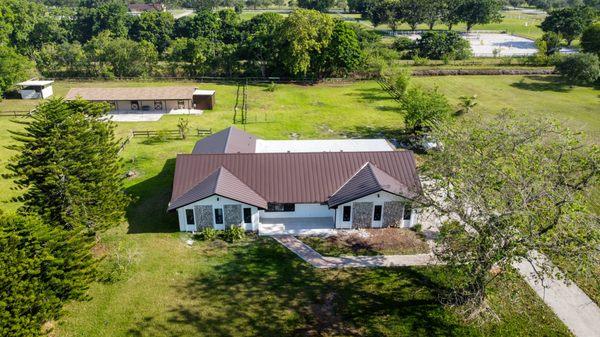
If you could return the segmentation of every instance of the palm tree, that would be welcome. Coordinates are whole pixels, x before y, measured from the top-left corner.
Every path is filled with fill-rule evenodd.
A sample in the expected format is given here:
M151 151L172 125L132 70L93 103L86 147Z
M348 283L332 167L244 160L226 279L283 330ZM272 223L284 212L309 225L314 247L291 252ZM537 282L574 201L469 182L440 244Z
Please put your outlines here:
M471 96L463 96L459 97L460 102L459 105L459 109L456 113L456 115L460 115L472 112L474 107L479 103L476 102L477 96L478 95L473 95Z

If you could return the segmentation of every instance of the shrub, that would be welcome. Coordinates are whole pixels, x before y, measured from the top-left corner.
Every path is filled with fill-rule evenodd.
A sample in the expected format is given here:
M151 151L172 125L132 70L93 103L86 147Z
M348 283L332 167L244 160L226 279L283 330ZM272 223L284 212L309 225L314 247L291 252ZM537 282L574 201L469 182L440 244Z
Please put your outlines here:
M267 85L266 91L271 92L275 92L277 88L277 84L272 81L271 81L268 86Z
M445 57L454 60L460 60L469 58L471 56L471 52L469 42L461 37L457 32L451 31L445 32L425 32L416 42L416 46L418 50L418 56L439 60Z
M219 231L215 229L212 227L205 227L196 234L195 239L201 240L204 241L212 241L216 239L219 235Z
M600 62L597 55L588 53L580 53L578 54L568 55L556 64L556 69L561 75L564 78L571 84L584 84L582 85L592 84L600 78Z
M583 33L581 37L581 45L584 52L589 53L594 53L600 55L600 22L593 24L586 28Z
M421 57L419 56L415 56L411 59L413 60L413 65L416 66L425 66L429 63L429 59L427 58Z
M245 238L245 230L241 227L237 225L231 225L230 227L226 229L223 233L223 239L228 242L233 243L241 240Z
M422 231L422 225L420 223L416 223L418 224L413 225L410 229L413 231L418 233Z
M445 96L436 90L426 91L418 87L408 89L402 99L402 108L404 112L404 121L406 126L416 132L424 130L432 127L446 119L452 110Z
M411 75L409 70L403 69L393 76L391 80L394 89L399 96L398 98L401 98L409 87L411 79Z

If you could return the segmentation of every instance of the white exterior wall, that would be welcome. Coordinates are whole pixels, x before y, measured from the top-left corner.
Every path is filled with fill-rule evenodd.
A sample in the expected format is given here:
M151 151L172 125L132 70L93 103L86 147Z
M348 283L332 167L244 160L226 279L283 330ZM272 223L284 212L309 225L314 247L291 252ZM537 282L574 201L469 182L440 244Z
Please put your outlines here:
M351 211L350 221L344 222L343 219L343 206L351 206L355 202L373 202L373 212L376 205L382 205L382 219L385 212L384 207L385 209L384 203L390 201L403 201L410 202L406 199L384 191L382 191L339 205L335 213L335 227L345 229L352 228L352 213ZM403 221L403 227L411 227L417 223L417 210L412 208L411 219ZM372 228L379 228L382 224L382 220L378 221L372 221ZM372 214L370 219L374 219Z
M49 86L42 89L41 94L42 98L47 98L53 95L53 90L52 86Z
M260 212L260 218L294 218L317 217L333 217L335 213L334 209L329 209L327 205L315 204L295 204L295 212L269 212L262 210Z
M259 219L259 212L257 207L249 205L217 195L212 196L207 198L193 203L177 209L180 231L195 231L197 230L195 225L187 225L185 210L189 209L193 210L195 205L212 205L213 223L213 227L216 229L225 229L225 223L219 224L214 223L215 220L214 215L214 208L223 208L224 205L241 205L241 212L242 222L238 225L243 225L245 229L254 231L258 229ZM251 208L252 218L252 224L247 224L243 223L243 208L247 208Z
M156 100L162 102L163 108L162 110L154 110L154 100L137 100L140 105L138 111L141 113L147 113L161 111L170 111L175 109L179 109L178 100ZM116 111L131 111L131 100L123 100L119 101L115 101L116 107ZM184 100L184 109L191 109L191 100ZM145 111L141 109L144 106L149 106L150 110Z

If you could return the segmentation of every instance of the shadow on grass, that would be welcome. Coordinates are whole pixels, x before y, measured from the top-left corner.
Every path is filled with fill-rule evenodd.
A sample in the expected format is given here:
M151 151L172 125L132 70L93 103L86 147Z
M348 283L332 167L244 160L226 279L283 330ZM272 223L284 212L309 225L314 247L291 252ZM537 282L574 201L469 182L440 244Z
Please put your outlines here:
M176 287L177 293L182 294L182 299L172 308L166 321L147 316L128 332L134 336L152 336L156 335L177 336L185 334L209 336L322 336L326 335L363 336L399 335L426 336L438 335L451 336L464 335L464 329L436 300L436 283L430 280L428 275L412 268L395 268L339 270L318 270L308 265L269 238L258 238L253 242L228 249L232 251L226 261L215 266L210 270Z
M394 100L391 96L380 88L376 87L377 88L365 88L357 89L350 93L345 94L351 96L357 96L362 101L370 102L387 101Z
M563 81L560 77L556 76L526 76L525 78L536 82L526 83L523 79L517 82L511 84L511 86L519 89L533 91L547 91L562 92L566 92L571 91L572 87Z
M404 129L400 127L376 126L365 126L361 125L353 128L343 133L345 136L351 138L376 139L380 138L401 140L407 138L410 134Z
M175 165L175 158L167 159L161 171L155 176L140 182L126 189L127 193L136 198L136 201L127 209L126 216L129 224L128 233L153 233L174 232L178 231L176 213L166 211L171 194L171 190Z

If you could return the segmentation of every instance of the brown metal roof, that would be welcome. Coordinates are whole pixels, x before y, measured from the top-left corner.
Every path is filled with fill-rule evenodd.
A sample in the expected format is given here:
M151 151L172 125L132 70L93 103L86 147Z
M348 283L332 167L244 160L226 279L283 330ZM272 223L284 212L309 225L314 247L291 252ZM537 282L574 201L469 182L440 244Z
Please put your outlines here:
M71 100L79 97L86 100L93 101L107 101L130 100L191 100L196 87L186 87L183 86L179 87L165 87L113 88L71 88L64 99Z
M255 151L257 137L232 126L199 141L195 144L192 154L206 154L229 153L254 153Z
M174 202L200 183L221 166L225 168L267 202L298 203L324 203L361 168L369 162L411 191L420 191L420 183L416 170L413 154L409 151L391 151L387 152L332 152L310 153L267 153L193 154L189 155L181 154L177 157L171 202ZM386 185L386 180L380 177Z
M371 163L369 162L362 167L349 179L329 198L328 203L329 207L334 207L339 205L377 192L384 191L409 198L414 198L416 190L412 192L410 188Z
M267 208L267 202L259 195L226 169L221 166L199 183L184 194L169 204L169 210L175 209L216 194L221 196L261 208Z

